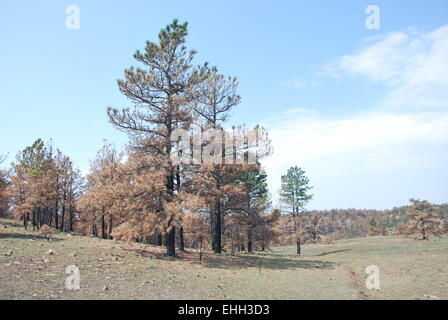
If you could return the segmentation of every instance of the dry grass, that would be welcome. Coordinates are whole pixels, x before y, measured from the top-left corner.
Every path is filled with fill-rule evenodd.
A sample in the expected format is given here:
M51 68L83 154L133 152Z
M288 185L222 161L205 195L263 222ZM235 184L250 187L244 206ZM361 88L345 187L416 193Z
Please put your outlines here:
M400 237L376 237L338 241L331 245L308 245L303 248L304 256L296 257L293 247L275 248L269 252L235 256L206 253L201 264L195 250L189 250L175 259L164 257L164 248L135 244L131 246L115 241L55 233L49 243L38 232L26 231L9 220L0 219L0 299L425 299L425 295L448 300L448 239L437 239L427 242L418 242ZM373 264L380 268L381 290L375 291L365 289L365 267ZM71 291L65 288L65 267L75 265L80 268L81 290ZM50 248L54 251L54 255L46 254ZM13 251L11 255L3 255L9 250Z

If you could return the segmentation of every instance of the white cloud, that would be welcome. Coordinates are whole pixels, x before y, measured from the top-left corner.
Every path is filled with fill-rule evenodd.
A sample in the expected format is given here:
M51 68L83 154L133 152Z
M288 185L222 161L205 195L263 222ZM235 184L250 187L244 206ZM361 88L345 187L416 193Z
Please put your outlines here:
M340 78L358 76L366 77L370 81L384 86L389 89L373 109L342 117L330 117L307 109L293 109L273 119L267 119L263 125L269 129L274 149L274 154L263 163L268 173L271 192L275 194L280 186L280 177L290 166L298 165L304 168L315 183L315 207L326 208L341 206L353 206L358 202L360 206L380 207L378 199L369 199L369 195L360 193L361 200L351 199L348 195L370 187L375 191L382 189L391 196L390 204L402 205L409 197L421 194L433 201L447 201L434 196L437 188L431 180L443 177L444 188L448 187L446 165L448 158L448 25L432 31L424 33L413 30L405 32L392 32L366 41L363 47L351 54L340 57L333 64L326 66L327 73ZM418 170L426 178L413 184L405 183L403 179L415 175ZM398 183L394 188L383 183Z
M448 107L448 25L429 32L419 32L413 29L406 32L392 32L368 40L365 45L352 54L340 57L336 62L325 67L326 72L336 77L351 76L363 76L375 83L383 84L390 88L390 92L386 95L379 106L387 108L433 108Z
M290 166L298 165L311 172L314 178L341 176L346 175L348 181L353 173L370 175L374 171L388 170L401 167L405 164L412 167L425 166L431 166L436 155L432 153L424 154L414 151L422 146L441 145L447 145L448 129L448 112L425 113L414 115L379 113L365 113L337 119L327 118L321 115L310 112L300 115L291 116L295 112L288 112L284 119L278 118L274 120L266 121L263 125L267 127L273 144L274 150L273 154L263 162L270 178L271 192L275 193L280 186L279 177L286 172Z

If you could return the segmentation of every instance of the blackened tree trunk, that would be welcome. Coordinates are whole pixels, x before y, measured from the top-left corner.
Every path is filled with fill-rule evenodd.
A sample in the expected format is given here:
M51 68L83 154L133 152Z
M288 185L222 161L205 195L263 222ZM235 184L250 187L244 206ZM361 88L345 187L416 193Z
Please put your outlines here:
M169 220L168 227L171 227L170 231L167 233L166 240L166 255L169 256L175 256L175 249L176 251L175 242L175 228L173 224L174 216ZM174 181L174 175L172 171L171 174L167 176L167 190L169 195L172 196L174 195L174 188L175 190ZM167 148L167 154L171 154L171 147L168 143ZM168 132L170 133L172 132L170 126Z
M183 227L180 227L179 230L179 250L184 251L185 249L184 236Z
M29 219L29 213L25 215L24 214L23 221L25 230L27 230L28 223Z
M247 245L247 249L248 253L253 253L253 244L252 233L252 229L250 228L248 229L247 238L248 238Z
M72 207L70 207L69 214L69 232L73 232L73 225L74 211Z
M109 239L112 239L113 221L113 216L111 215L109 215Z
M222 219L221 214L222 209L221 204L221 199L218 195L215 200L215 210L213 220L212 244L212 248L215 253L222 253L222 227L221 223ZM218 166L216 166L214 171L215 173L215 186L218 193L221 188L221 169L218 164Z
M57 219L59 218L58 215L58 202L56 199L55 210L55 228L58 229L59 220Z
M171 229L167 234L166 241L167 256L175 256L175 228L173 225Z
M179 242L178 246L179 250L183 251L185 250L184 237L183 227L181 226L179 229ZM177 166L176 175L176 185L178 193L180 192L181 186L180 165Z
M60 231L64 231L64 228L65 214L66 209L65 202L62 206L61 218Z
M36 225L36 213L34 209L33 208L32 215L32 219L33 231L35 231Z
M220 207L214 213L213 239L212 243L214 253L221 253L221 222L220 201L218 201L218 203L217 207Z
M54 210L50 209L49 210L49 216L48 223L49 221L48 225L51 227L53 220L53 214Z
M106 231L106 227L104 213L101 216L101 223L102 233L102 237L103 239L107 239Z
M96 224L93 224L92 227L92 234L94 237L98 237L97 227Z
M162 234L157 232L156 236L157 246L162 246L163 244L163 239Z
M297 247L297 255L300 255L301 253L301 244L300 239L297 239L296 245Z

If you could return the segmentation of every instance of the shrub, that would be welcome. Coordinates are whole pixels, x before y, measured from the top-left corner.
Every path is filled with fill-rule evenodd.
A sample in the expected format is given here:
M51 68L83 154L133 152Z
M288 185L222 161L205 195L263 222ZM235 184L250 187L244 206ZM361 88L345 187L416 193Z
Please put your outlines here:
M46 225L42 225L40 229L42 236L43 236L49 241L52 235L53 231L51 227L45 224Z

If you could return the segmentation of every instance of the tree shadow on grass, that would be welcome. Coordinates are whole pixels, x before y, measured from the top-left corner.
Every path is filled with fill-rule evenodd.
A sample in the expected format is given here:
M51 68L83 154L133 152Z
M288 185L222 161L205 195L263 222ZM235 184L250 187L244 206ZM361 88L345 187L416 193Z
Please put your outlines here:
M249 255L246 256L233 256L211 257L205 258L202 263L205 267L213 268L232 269L239 269L256 268L276 270L299 269L331 269L338 265L333 262L329 262L316 260L292 259L280 257Z
M0 233L0 240L3 239L13 239L32 240L46 240L46 238L40 235L23 234L19 233ZM65 239L51 237L51 242L57 242L62 241Z
M253 254L255 255L244 255L240 254L233 256L227 254L217 255L210 252L205 252L201 263L196 250L188 249L182 252L179 251L175 257L167 257L162 247L157 247L149 246L145 248L122 247L123 250L148 258L159 259L167 261L180 261L189 262L200 265L207 268L228 269L241 269L256 268L276 270L299 269L333 269L338 263L315 260L307 260L299 258L290 258L279 256Z
M18 223L16 220L9 218L1 218L2 220L0 222L0 228L11 227L15 227L19 228L23 227L23 225L22 223Z
M330 251L314 255L314 256L318 257L316 256L323 256L336 253L351 251L353 249L340 249L342 250L338 250Z

